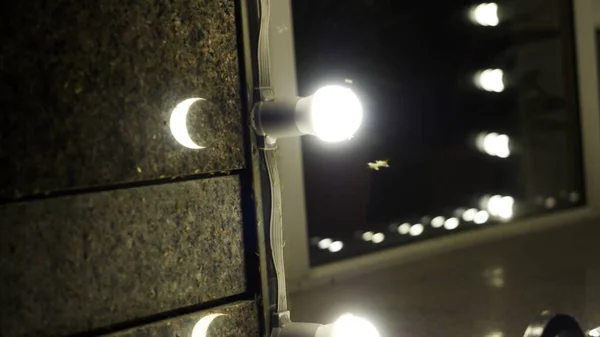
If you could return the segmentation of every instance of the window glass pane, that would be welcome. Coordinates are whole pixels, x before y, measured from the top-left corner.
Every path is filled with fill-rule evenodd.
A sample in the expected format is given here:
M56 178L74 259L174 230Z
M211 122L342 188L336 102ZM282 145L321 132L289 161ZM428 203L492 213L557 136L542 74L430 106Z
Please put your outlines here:
M321 86L334 83L350 87L360 96L364 109L363 125L353 139L339 143L327 143L313 137L304 137L303 148L311 263L317 265L377 250L505 223L517 219L575 207L584 203L571 3L560 0L499 1L485 4L468 1L427 2L381 1L349 1L294 1L295 42L300 95L309 95ZM333 247L324 238L342 242Z

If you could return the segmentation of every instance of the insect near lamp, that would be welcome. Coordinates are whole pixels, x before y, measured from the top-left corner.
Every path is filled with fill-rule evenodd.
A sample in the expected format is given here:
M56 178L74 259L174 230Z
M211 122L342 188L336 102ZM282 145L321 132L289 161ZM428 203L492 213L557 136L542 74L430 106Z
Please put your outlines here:
M289 323L285 324L280 328L275 329L271 336L274 337L380 337L379 333L372 323L365 319L351 314L344 314L333 323L324 325L309 323Z
M296 136L308 134L314 135L322 140L330 142L337 142L351 138L361 125L363 113L362 105L353 91L342 86L326 86L316 91L313 95L303 98L293 97L277 98L272 101L266 101L258 103L254 111L254 126L258 133L274 140L278 138Z

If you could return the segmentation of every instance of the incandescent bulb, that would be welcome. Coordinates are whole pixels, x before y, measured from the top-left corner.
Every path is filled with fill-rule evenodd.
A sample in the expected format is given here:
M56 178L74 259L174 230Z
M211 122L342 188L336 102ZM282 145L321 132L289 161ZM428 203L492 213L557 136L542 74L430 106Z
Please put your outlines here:
M315 337L379 337L379 333L373 324L362 317L358 317L351 314L344 314L332 324L325 325L317 329Z
M309 108L310 120L312 130L317 137L324 141L335 142L345 140L351 138L358 129L362 123L363 111L362 106L358 98L350 89L340 86L328 86L320 89L312 96L300 100L298 106L302 106L301 102L304 100L311 100Z

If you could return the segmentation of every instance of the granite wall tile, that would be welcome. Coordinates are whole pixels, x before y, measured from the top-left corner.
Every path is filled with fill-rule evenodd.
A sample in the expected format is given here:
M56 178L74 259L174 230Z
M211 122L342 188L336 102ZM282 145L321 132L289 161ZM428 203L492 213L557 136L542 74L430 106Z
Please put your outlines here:
M108 335L106 336L115 337L162 337L169 336L192 337L193 328L200 319L210 314L218 313L225 314L214 319L207 330L207 336L211 336L220 337L225 336L238 337L246 337L259 336L258 315L255 302L249 301L243 301L205 311L182 316L134 328L124 331Z
M243 164L237 46L233 0L185 0L124 2L117 0L90 1L72 0L31 0L4 2L0 6L0 114L0 166L4 167L0 180L0 197L9 198L60 190L240 168ZM207 148L192 150L181 146L170 133L169 122L171 112L178 103L190 97L201 97L207 100L191 107L187 124L191 139Z
M243 252L239 178L234 176L110 191L0 206L0 316L0 336L52 336L69 334L106 326L244 292L246 288Z

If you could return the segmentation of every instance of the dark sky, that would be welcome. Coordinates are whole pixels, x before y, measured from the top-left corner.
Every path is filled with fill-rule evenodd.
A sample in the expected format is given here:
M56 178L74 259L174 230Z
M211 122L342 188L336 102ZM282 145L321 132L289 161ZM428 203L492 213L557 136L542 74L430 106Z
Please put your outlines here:
M498 1L501 24L495 27L481 27L470 21L467 14L476 1L448 1L440 2L303 0L294 2L295 39L299 90L301 95L311 95L319 86L334 83L350 86L361 98L365 112L363 125L354 138L346 143L327 144L306 136L303 142L309 235L352 238L357 230L387 231L394 222L415 221L423 216L450 215L458 207L476 207L481 196L488 193L514 196L520 206L520 216L543 211L535 206L536 196L565 195L565 191L581 190L577 116L575 94L569 2L560 0ZM488 156L475 149L476 134L486 131L504 133L511 137L512 154L507 160ZM498 67L504 71L506 89L501 93L490 93L476 88L472 79L478 70ZM375 171L367 169L367 162L388 159L390 167Z

